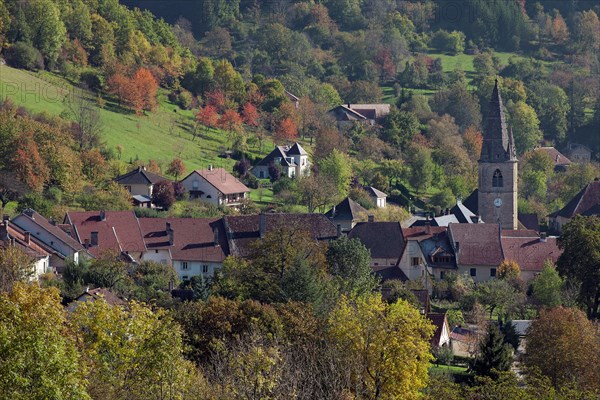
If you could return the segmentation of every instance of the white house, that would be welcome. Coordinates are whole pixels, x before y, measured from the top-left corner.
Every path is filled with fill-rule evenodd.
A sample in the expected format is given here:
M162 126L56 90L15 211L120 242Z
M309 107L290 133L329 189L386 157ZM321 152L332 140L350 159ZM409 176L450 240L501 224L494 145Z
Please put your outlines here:
M149 206L151 199L154 185L158 182L168 180L168 179L160 175L147 171L145 167L140 167L125 174L119 176L114 180L121 185L132 195L133 201L144 206Z
M30 232L24 231L13 224L7 219L0 223L0 248L16 247L20 249L28 255L33 261L31 279L35 280L41 275L47 272L51 272L50 257L52 250L34 237L32 237Z
M216 206L224 205L227 206L236 206L240 204L242 200L248 197L250 189L223 168L214 168L211 166L207 169L194 171L184 178L181 182L189 194L191 199L197 199L205 201Z
M51 267L59 270L65 266L67 259L73 259L74 263L78 263L81 257L90 257L90 255L86 250L82 244L70 236L55 223L49 221L43 216L31 209L26 209L19 215L13 218L11 222L25 232L30 233L31 237L37 239L51 250L50 259Z
M257 178L269 178L269 168L271 164L278 166L282 172L282 176L286 176L291 178L297 176L302 176L307 175L310 171L310 162L308 157L308 153L304 150L300 144L295 143L291 146L276 146L274 150L261 160L257 165L253 167L252 172Z
M172 265L180 279L185 281L197 276L212 277L217 269L221 268L223 261L229 252L225 228L221 218L140 218L139 222L146 247L146 250L142 256L142 261L152 261Z
M381 208L385 208L386 206L386 202L387 194L371 186L367 186L369 187L365 187L365 189L371 198L376 207Z

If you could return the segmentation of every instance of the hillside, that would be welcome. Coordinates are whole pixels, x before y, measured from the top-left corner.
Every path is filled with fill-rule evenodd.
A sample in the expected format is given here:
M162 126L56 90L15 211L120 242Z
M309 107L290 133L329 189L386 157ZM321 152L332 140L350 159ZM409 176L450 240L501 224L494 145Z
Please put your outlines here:
M183 110L168 101L165 90L159 92L159 107L157 111L141 116L123 111L113 102L107 101L103 108L99 108L102 122L104 126L102 138L107 147L114 150L118 146L122 146L121 160L126 161L138 159L145 161L152 159L158 161L160 165L165 165L175 157L180 157L184 162L188 170L204 168L209 164L230 169L236 161L219 157L222 152L227 149L227 138L225 133L219 130L199 128L199 136L193 141L194 117L192 110ZM46 112L53 115L61 115L67 108L63 102L64 97L70 92L77 90L69 81L55 74L43 71L37 73L13 68L5 65L0 67L0 99L10 98L17 104L35 113ZM259 156L258 149L252 146L250 150L251 156ZM271 143L263 143L263 153L270 149ZM87 96L92 96L90 92L85 92Z

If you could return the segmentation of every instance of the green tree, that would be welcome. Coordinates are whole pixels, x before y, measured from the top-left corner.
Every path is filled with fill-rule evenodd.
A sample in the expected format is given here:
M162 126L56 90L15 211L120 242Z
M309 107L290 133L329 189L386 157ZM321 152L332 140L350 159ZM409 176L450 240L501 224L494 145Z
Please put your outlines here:
M406 111L392 110L385 118L383 122L383 127L382 136L384 140L403 149L407 144L411 142L413 138L419 131L419 122L415 114Z
M36 285L29 285L16 282L10 292L0 294L0 352L2 359L0 366L0 399L89 399L84 378L84 369L80 362L72 335L66 330L66 312L61 304L58 289L43 289Z
M432 358L430 351L430 339L434 330L433 326L414 308L405 301L401 300L393 304L383 302L380 294L371 293L352 300L343 295L328 318L329 334L344 355L346 363L346 370L352 375L354 392L357 397L374 399L393 398L416 399L420 397L420 390L426 386L428 375L427 371L429 362Z
M330 242L326 253L327 263L330 272L337 280L341 293L349 295L360 295L372 292L378 285L379 281L372 272L370 265L371 259L369 250L357 239L348 239L346 235L331 242Z
M524 102L520 101L515 104L509 105L510 123L513 129L515 145L518 154L522 154L533 149L538 146L543 138L541 130L539 128L540 122L536 113L535 110Z
M561 296L561 291L564 283L555 267L551 261L548 260L544 262L544 267L540 274L535 277L532 283L532 294L537 303L543 306L551 308L560 305L562 301Z
M430 185L433 179L434 165L431 155L431 151L425 147L415 146L413 151L411 151L409 156L410 166L410 171L408 179L410 184L416 189L417 193L427 189Z
M579 301L585 308L589 318L599 318L600 296L600 261L600 217L591 217L577 216L563 227L563 233L558 242L559 247L563 252L558 259L557 270L565 279L566 283L579 288Z
M481 342L479 346L479 353L473 363L472 368L477 375L489 376L493 378L498 378L498 372L509 370L512 364L512 358L513 358L511 345L504 342L504 337L496 325L492 323L489 323L486 335Z
M490 313L490 319L495 311L498 311L499 315L504 315L508 314L511 308L521 303L523 299L523 295L515 290L511 283L506 280L500 279L495 279L478 284L476 293L477 297Z
M348 193L352 171L350 162L348 156L337 149L334 149L330 154L319 162L319 173L330 178L340 197L345 197Z
M61 47L66 41L66 29L64 24L60 17L60 12L56 4L50 0L38 0L28 4L25 13L27 17L28 23L31 28L31 37L33 45L41 52L47 62L51 64L57 60Z
M226 60L221 60L216 63L214 69L214 84L216 88L224 93L227 99L233 99L238 102L242 100L244 95L245 87L243 80L239 72L235 71L230 62Z
M557 143L561 143L566 139L567 125L567 120L569 109L569 105L568 98L564 90L560 87L544 80L545 81L536 81L528 86L528 103L532 105L540 120L540 127L544 134L545 138L555 141Z

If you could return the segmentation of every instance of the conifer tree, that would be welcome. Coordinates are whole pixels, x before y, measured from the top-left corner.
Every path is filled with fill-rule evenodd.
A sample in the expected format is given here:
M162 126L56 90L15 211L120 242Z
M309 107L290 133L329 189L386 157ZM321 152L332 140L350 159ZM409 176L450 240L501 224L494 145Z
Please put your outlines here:
M489 324L486 336L479 345L479 353L472 366L473 371L478 375L490 376L494 379L498 377L498 372L510 370L512 362L512 352L511 345L504 342L504 338L497 326L493 324Z

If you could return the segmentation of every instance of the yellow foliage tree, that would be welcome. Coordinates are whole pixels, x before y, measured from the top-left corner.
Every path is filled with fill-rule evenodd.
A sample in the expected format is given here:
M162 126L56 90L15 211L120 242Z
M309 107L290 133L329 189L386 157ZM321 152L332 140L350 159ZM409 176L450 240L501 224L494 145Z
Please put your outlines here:
M343 295L329 317L329 333L346 359L346 364L351 372L357 397L365 399L413 399L420 398L420 390L426 386L428 378L428 363L432 358L429 341L435 329L418 311L402 299L392 305L384 303L379 294L372 293L352 300Z

